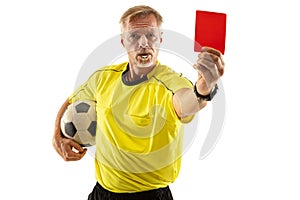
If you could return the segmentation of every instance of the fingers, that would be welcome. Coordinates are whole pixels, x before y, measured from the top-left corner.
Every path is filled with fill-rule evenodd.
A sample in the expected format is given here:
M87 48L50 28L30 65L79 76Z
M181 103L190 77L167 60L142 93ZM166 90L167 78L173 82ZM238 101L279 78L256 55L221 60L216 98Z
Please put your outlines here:
M224 73L224 69L225 63L222 55L219 51L212 48L204 47L203 46L201 53L199 53L198 58L198 59L202 59L207 60L215 64L216 64L221 77Z
M223 65L225 65L225 64L222 53L219 51L213 48L204 46L201 48L201 52L207 52L211 54L215 55L221 59Z
M70 139L64 139L64 142L61 143L62 157L65 161L76 161L81 159L85 154L87 150L82 147L77 143Z
M205 64L198 63L194 65L194 67L198 72L198 78L197 83L207 87L202 87L209 91L213 88L217 81L220 76L219 77L219 72L216 70L212 70L212 69L207 67Z
M194 68L198 71L199 75L199 78L197 79L204 79L205 82L208 88L211 89L216 83L220 77L221 76L217 66L215 63L207 59L200 58L199 60L198 58L197 64L194 65Z
M199 75L198 80L200 83L204 81L208 89L212 89L224 72L224 65L225 65L221 52L215 49L207 47L202 47L201 52L199 53L197 62L194 66L194 67L198 72Z

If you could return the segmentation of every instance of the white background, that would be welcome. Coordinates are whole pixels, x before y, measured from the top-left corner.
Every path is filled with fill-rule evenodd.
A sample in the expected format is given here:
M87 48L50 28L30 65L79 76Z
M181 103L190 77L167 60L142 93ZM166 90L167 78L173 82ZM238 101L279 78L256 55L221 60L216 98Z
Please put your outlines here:
M300 16L296 1L289 0L281 1L243 1L223 0L171 1L167 0L151 1L86 1L71 0L57 1L12 0L0 2L0 44L1 130L0 199L67 199L80 200L85 199L95 185L93 159L88 153L80 162L64 162L53 149L51 142L56 114L60 106L73 90L78 73L88 55L99 45L111 37L119 33L118 21L121 14L130 6L146 3L161 12L165 19L164 28L179 32L192 39L194 35L195 9L227 13L226 70L223 79L226 97L226 118L221 138L212 153L202 161L198 159L205 128L197 137L189 150L184 156L180 175L171 187L175 200L192 199L216 200L223 199L237 200L242 199L300 199L300 156L299 105L298 59L299 35L298 20ZM209 107L202 113L201 118L205 119L205 112L209 118Z

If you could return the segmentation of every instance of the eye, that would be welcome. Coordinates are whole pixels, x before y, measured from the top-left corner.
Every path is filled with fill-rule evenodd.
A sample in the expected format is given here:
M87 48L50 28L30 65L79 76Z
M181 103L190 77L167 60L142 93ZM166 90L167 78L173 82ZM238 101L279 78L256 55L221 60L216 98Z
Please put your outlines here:
M156 38L155 34L151 32L149 33L148 33L146 37L148 38L146 39L152 40Z
M139 39L140 37L140 35L136 33L130 33L128 37L130 41L134 41Z

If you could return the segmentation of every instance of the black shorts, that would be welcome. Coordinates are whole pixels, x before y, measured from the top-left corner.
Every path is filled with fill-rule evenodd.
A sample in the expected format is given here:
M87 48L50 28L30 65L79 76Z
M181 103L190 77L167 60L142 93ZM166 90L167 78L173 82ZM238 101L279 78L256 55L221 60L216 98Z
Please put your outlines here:
M92 192L88 195L88 200L173 200L173 198L170 190L169 187L161 188L142 192L132 193L117 193L111 192L105 189L97 182Z

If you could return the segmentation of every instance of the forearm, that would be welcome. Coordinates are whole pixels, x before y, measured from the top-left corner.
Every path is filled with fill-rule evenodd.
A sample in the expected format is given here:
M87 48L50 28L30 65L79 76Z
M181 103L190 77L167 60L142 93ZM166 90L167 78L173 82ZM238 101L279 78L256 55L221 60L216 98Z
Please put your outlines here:
M198 100L193 90L193 89L188 88L184 88L176 92L173 97L173 104L178 117L183 118L189 116L191 116L195 114L199 111L206 106L207 102L206 101Z
M54 131L53 140L57 140L55 139L60 138L62 137L60 126L60 121L65 111L70 104L69 101L69 99L67 99L63 104L59 110L56 117Z
M55 122L55 128L53 137L52 142L53 145L58 154L66 161L73 161L80 160L85 154L87 150L82 147L76 142L71 139L64 137L63 136L61 132L60 125L60 121L65 111L68 107L70 104L68 98L61 107L57 115Z

